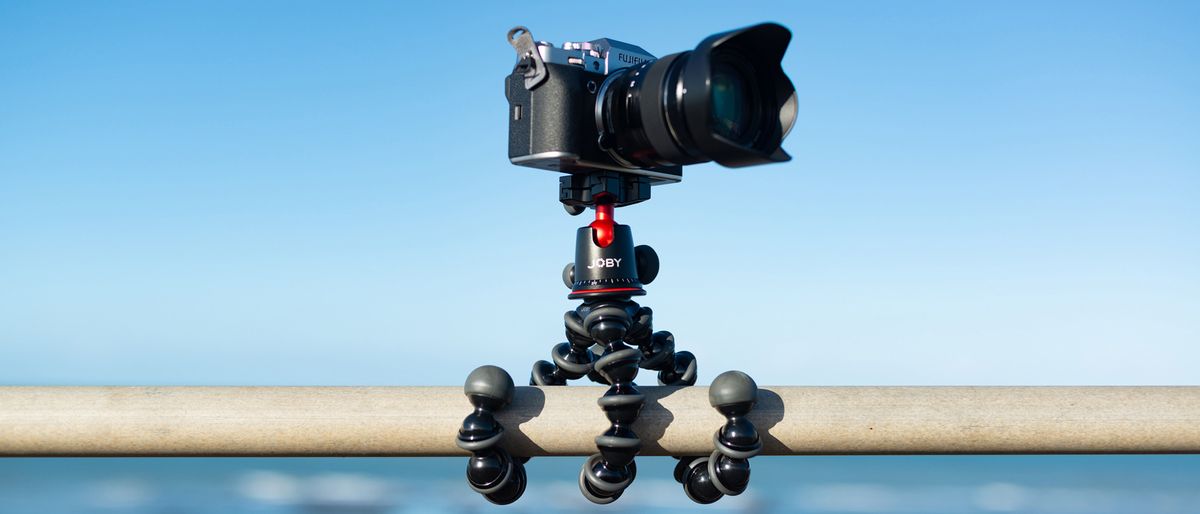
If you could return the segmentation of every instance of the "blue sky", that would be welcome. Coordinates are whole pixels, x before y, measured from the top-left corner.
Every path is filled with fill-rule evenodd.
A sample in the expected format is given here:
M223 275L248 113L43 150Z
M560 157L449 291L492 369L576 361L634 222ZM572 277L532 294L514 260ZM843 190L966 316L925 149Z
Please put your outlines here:
M4 384L457 384L477 364L504 365L518 380L562 338L561 313L573 307L557 275L572 253L574 229L587 221L565 215L556 201L556 174L509 165L502 80L515 60L503 34L518 23L548 42L614 37L661 55L690 48L710 33L771 19L795 32L784 65L799 93L800 118L785 145L793 162L731 171L711 164L688 167L682 183L654 189L654 200L616 213L663 258L663 270L642 303L655 309L657 325L699 356L703 383L724 369L743 369L765 384L1196 384L1200 347L1200 15L1195 3L717 3L521 3L441 4L260 2L0 3L0 359Z

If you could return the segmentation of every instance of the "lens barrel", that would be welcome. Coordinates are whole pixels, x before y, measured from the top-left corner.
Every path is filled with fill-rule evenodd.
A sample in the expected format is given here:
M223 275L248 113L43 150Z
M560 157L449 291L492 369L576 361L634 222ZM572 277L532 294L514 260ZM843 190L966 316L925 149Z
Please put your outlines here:
M673 54L614 73L607 78L597 96L596 121L600 134L600 145L620 164L632 168L685 165L713 161L730 168L790 160L780 145L796 118L795 89L779 65L792 35L789 30L777 24L767 23L709 36L692 51Z

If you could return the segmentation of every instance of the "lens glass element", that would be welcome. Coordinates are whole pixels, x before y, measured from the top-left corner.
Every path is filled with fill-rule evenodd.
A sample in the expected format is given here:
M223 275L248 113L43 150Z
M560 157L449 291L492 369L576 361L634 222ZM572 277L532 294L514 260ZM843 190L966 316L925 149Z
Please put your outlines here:
M714 132L728 139L739 142L746 141L752 117L751 87L740 69L726 62L718 61L712 65L711 86L711 119Z

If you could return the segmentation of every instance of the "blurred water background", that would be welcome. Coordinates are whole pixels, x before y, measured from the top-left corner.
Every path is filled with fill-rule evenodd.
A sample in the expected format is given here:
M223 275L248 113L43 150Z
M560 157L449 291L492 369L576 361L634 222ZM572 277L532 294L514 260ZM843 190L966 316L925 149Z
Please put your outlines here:
M745 493L702 508L691 503L670 476L674 460L664 457L639 459L638 480L617 503L603 507L590 504L580 496L575 481L582 458L539 458L528 463L530 484L524 497L503 511L516 513L595 512L686 512L699 511L764 514L777 513L913 513L1144 514L1200 512L1200 456L1154 455L1146 456L948 456L760 457L753 459L751 488ZM466 458L393 459L387 458L310 459L176 458L134 459L0 459L0 512L51 514L85 513L186 514L294 513L331 514L473 513L493 509L483 498L469 490L463 478Z

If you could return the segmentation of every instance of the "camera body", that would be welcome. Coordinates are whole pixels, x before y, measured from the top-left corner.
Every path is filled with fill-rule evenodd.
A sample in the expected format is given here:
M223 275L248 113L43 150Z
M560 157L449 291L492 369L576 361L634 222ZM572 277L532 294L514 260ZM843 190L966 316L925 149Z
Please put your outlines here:
M640 168L621 162L604 147L603 132L597 124L598 99L606 80L612 75L633 66L655 60L653 55L636 46L608 39L599 39L586 42L568 42L559 47L543 42L534 43L536 55L524 57L505 80L505 92L509 105L509 157L512 164L566 173L619 172L640 175L652 183L679 182L682 178L682 166L664 166ZM544 66L543 78L530 88L528 79L529 69Z
M650 198L650 185L681 181L683 166L713 161L725 167L743 167L790 160L780 145L796 120L796 91L780 66L792 33L775 23L764 23L708 36L693 49L658 58L637 46L608 39L565 43L560 47L534 40L527 27L514 27L507 35L519 59L506 80L505 92L509 105L509 157L512 164L566 173L560 180L559 199L572 214L601 202L627 206Z

